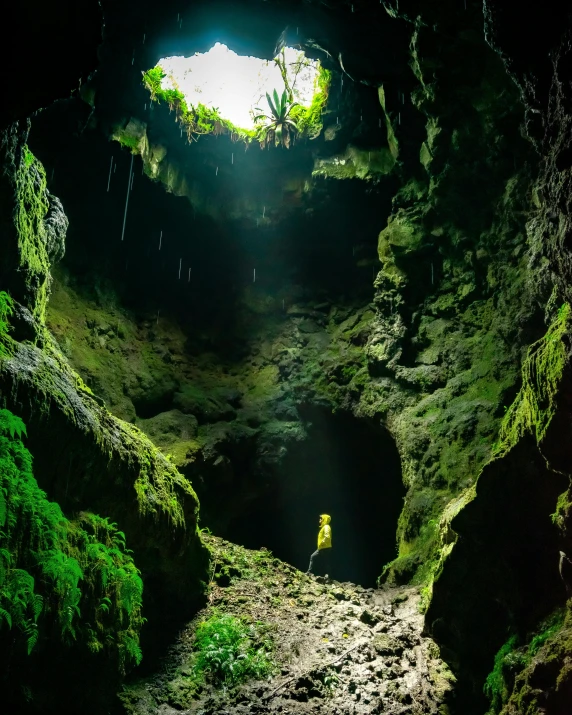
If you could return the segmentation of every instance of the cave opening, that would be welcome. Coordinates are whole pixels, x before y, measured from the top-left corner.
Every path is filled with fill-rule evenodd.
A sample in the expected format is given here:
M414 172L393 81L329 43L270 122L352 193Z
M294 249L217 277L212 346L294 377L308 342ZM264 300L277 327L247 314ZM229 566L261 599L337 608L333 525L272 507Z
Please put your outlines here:
M405 494L398 451L391 437L378 425L343 412L333 413L324 408L313 406L303 410L307 426L307 438L290 447L274 476L274 482L267 493L257 498L228 524L224 537L252 549L266 547L278 557L304 571L308 568L310 554L315 550L318 531L318 516L323 513L331 514L333 539L331 577L339 581L348 581L373 588L385 564L396 557L395 533Z

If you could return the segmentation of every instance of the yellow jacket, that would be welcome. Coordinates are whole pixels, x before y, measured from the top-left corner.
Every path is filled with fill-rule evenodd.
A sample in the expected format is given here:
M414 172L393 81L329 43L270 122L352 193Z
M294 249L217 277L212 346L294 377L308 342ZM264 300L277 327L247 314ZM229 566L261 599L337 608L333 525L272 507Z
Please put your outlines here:
M318 536L318 551L327 548L331 548L332 544L332 532L331 527L329 524L331 520L331 516L323 513L320 517L320 530Z

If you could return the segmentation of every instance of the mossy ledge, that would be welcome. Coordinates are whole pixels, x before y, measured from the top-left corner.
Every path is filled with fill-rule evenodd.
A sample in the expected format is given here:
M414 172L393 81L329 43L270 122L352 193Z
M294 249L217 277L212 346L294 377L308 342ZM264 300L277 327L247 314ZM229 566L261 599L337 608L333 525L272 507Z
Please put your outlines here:
M1 182L0 223L9 239L0 259L4 281L0 295L0 406L20 416L27 427L27 447L34 456L34 474L40 490L73 522L84 513L103 514L126 536L140 570L146 596L144 616L147 622L142 637L142 651L152 659L155 649L202 601L209 556L200 540L197 528L199 501L190 483L140 430L113 416L70 366L43 322L51 279L50 260L62 254L67 221L58 200L47 193L44 169L27 148L27 126L16 125L1 135L0 157L4 165ZM71 684L69 702L82 702L91 713L107 709L117 683L101 676L103 654L94 652L83 655L73 667L81 693ZM42 645L40 674L50 682L55 698L63 686L58 685L63 675L55 671L56 663L73 661L72 650L62 650L63 655L54 655L57 639L50 638ZM31 660L18 670L16 708L27 684L33 681ZM53 227L48 221L52 205L59 209ZM105 689L95 685L98 678L108 683ZM44 703L50 711L56 703Z

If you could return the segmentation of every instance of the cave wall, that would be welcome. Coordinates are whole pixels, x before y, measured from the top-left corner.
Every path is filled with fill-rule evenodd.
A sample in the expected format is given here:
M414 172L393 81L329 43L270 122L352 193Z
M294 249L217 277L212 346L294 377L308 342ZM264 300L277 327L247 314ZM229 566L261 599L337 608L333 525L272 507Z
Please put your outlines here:
M475 708L480 707L479 690L495 651L512 626L526 639L546 614L564 600L550 560L555 547L569 544L569 496L564 478L547 470L534 442L526 441L495 462L499 426L518 389L525 347L544 334L569 292L569 47L553 19L539 28L531 15L520 45L513 33L517 8L477 3L386 3L371 11L360 4L335 3L327 10L312 5L305 14L297 4L260 17L268 38L294 16L314 52L328 51L337 84L341 75L352 88L345 97L333 92L326 119L343 125L333 144L318 141L305 156L310 191L300 191L301 177L295 176L296 200L283 212L284 186L269 194L269 237L287 227L316 242L318 259L307 261L315 280L301 285L298 272L276 289L276 281L238 287L223 296L204 287L198 304L207 308L204 333L191 345L186 344L185 297L162 281L164 305L149 299L149 273L141 272L137 254L129 272L125 251L106 251L107 265L96 252L106 240L104 231L85 232L85 256L79 229L67 266L60 276L48 323L73 364L116 413L138 423L204 491L206 513L227 522L259 493L290 446L308 437L302 407L309 404L347 412L383 426L397 443L408 493L397 528L399 555L383 572L386 580L422 584L427 605L435 577L430 619ZM142 13L104 3L109 25L100 53L100 73L83 94L90 101L76 130L81 139L136 136L148 170L160 146L169 146L162 158L177 155L177 128L154 139L141 112L147 100L137 74L164 53L198 48L196 41L170 29L163 44L154 41L177 14L167 5L153 32ZM365 168L363 193L373 197L355 217L355 227L364 225L365 260L352 261L352 280L345 282L341 256L326 279L319 277L319 251L329 255L328 236L316 236L306 211L322 200L317 222L324 221L333 202L343 205L353 194L342 185L358 181L323 169L339 158L391 147L398 159L389 176L376 176ZM261 207L248 201L221 211L188 186L183 170L169 159L155 175L199 213L201 230L222 236L219 246L231 246L241 220L251 232ZM42 319L48 276L14 271L21 253L12 228L10 249L3 253L3 284ZM543 659L558 663L541 689L555 692L555 714L568 680L560 677L568 648L562 635L519 674L521 690L534 699L534 669ZM477 624L491 620L491 638L484 644L481 629L472 627L468 572L496 597L476 602ZM531 550L514 551L513 537L523 511L537 527ZM224 137L219 144L205 142L197 154L209 169L232 148ZM546 599L525 587L531 562L533 577L546 584ZM559 492L559 533L549 524L547 511ZM460 605L453 615L455 629L439 629L454 598ZM560 406L553 425L564 431L568 412ZM225 313L224 304L233 305L232 322L209 320ZM375 263L370 252L372 229L379 233ZM51 171L49 151L38 141L38 153ZM165 324L153 324L155 309L166 308ZM513 500L520 473L529 486ZM92 414L99 402L80 389ZM236 11L215 7L232 24ZM259 51L270 57L273 43L266 39ZM497 484L506 484L503 500L495 500ZM260 246L238 263L262 256ZM85 310L94 312L83 325L77 315ZM176 404L183 382L188 400ZM236 336L248 336L233 355ZM242 480L254 464L254 479ZM485 568L495 555L491 575Z
M60 52L68 51L61 74L36 81L33 89L3 108L0 141L1 186L0 219L2 250L0 254L0 289L11 294L1 336L0 403L23 419L27 428L27 445L34 457L34 477L50 499L58 502L71 520L91 510L111 519L125 535L143 577L149 623L143 635L143 645L149 657L176 624L200 604L208 558L197 533L198 501L192 487L141 432L113 417L68 363L45 327L45 310L50 293L52 264L63 256L68 222L59 199L47 191L45 169L27 147L29 124L25 114L70 92L95 65L96 44L101 34L100 8L86 8L80 17L74 9L67 14L63 3L59 10L66 15L65 22L58 21L61 39L54 30L46 48L43 40L51 23L43 22L44 12L40 11L26 24L31 42L37 32L38 42L28 56L43 50L42 61L56 61ZM40 608L33 618L38 634L29 654L23 646L30 633L21 633L21 621L5 619L0 660L5 706L16 711L78 710L97 712L110 707L122 673L106 654L95 656L83 637L90 627L82 622L81 640L58 633L54 614ZM17 552L3 562L2 587L19 567ZM49 9L50 19L57 17L58 8ZM69 695L64 703L60 697L63 690ZM10 597L10 587L1 594ZM88 588L86 578L79 585Z

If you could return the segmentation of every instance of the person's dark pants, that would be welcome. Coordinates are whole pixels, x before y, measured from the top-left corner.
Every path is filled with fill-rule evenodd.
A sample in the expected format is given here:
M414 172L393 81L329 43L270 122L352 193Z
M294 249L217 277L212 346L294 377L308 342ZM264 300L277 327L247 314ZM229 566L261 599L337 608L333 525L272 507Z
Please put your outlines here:
M330 575L331 571L331 548L327 548L323 549L319 549L312 553L308 569L308 573L312 573L315 575Z

